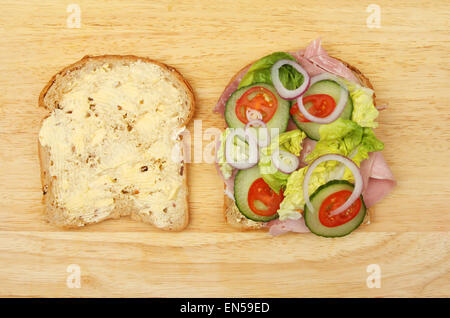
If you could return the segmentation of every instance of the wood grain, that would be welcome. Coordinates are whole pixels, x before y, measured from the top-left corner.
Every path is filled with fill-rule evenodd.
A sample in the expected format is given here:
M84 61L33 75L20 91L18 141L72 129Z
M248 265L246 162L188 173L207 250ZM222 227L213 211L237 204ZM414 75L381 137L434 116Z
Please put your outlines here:
M368 2L354 1L312 1L307 5L287 0L278 2L248 0L240 1L135 1L131 4L119 1L77 1L82 11L81 29L66 28L66 3L58 1L2 1L0 13L0 177L0 296L136 296L140 297L167 296L362 296L366 297L393 296L450 296L450 215L447 208L450 197L450 107L450 3L446 1L376 1L381 9L381 29L371 29L366 26ZM386 143L384 155L399 183L395 191L375 207L375 216L371 224L342 239L326 239L310 235L289 235L273 238L262 232L239 232L225 225L222 215L222 184L212 164L189 164L191 223L182 233L166 233L128 219L115 220L73 231L63 231L43 222L36 141L40 123L45 113L36 106L39 92L53 74L87 54L131 54L147 56L174 66L182 72L194 88L198 101L195 119L203 119L203 128L223 127L223 119L210 111L230 77L248 62L276 50L297 50L320 36L327 51L360 68L373 81L380 104L389 103L389 109L381 113L377 136ZM68 264L79 264L82 272L81 289L69 289L66 285ZM382 272L381 288L367 288L368 264L379 264Z

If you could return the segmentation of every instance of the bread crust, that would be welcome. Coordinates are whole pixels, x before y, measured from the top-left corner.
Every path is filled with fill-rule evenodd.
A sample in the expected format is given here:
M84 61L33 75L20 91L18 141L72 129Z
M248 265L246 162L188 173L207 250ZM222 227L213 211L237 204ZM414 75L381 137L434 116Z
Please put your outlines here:
M235 228L242 230L257 230L268 229L265 225L265 223L248 220L243 221L236 217L235 212L237 208L235 202L226 195L224 195L224 199L223 212L227 223ZM362 85L371 89L374 90L373 86L368 77L365 76L359 69L352 65L338 58L333 57L341 62L353 72L353 73L358 79ZM367 210L366 217L362 224L369 224L372 216L373 218L373 208ZM235 74L229 82L226 87L232 83L243 70L251 66L255 62L252 62L244 67L237 73ZM374 92L373 99L374 105L376 105L376 97Z
M194 115L196 101L194 91L189 83L176 68L146 57L140 57L133 55L104 55L96 56L86 55L80 60L72 64L67 66L53 76L41 91L38 100L38 106L50 111L54 110L45 103L45 98L48 92L59 76L62 77L73 71L81 69L90 61L128 61L132 62L139 61L155 64L174 75L177 80L181 84L188 95L189 102L189 113L185 120L181 123L179 127L187 125ZM64 209L56 207L49 203L53 200L52 185L53 181L49 173L50 152L48 148L41 145L38 138L38 153L41 173L40 176L42 186L43 196L42 201L45 205L45 213L48 221L63 228L69 229L78 228L83 226L87 223L80 218L75 220L68 221L63 213ZM132 219L147 223L153 224L149 216L143 215L138 213L139 211L129 206L116 206L112 213L103 218L98 218L88 224L93 224L98 223L107 219L116 219L121 217L130 215ZM185 164L183 161L182 166L184 177L183 187L185 192L185 203L186 209L183 220L175 224L169 224L159 229L169 231L180 231L187 227L189 220L189 205L188 198L189 194L187 180L188 177ZM43 122L50 114L41 119L41 127Z

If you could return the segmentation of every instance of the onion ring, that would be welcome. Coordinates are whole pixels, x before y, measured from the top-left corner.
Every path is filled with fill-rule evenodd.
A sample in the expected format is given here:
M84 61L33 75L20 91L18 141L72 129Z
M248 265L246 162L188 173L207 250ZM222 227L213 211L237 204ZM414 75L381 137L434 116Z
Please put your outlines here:
M263 116L259 111L249 108L247 108L246 111L246 116L247 120L251 121L256 120L262 120Z
M277 150L272 153L271 158L274 165L279 171L286 174L290 174L298 168L300 162L298 157L291 153L287 151L281 150ZM288 163L282 158L288 159L290 163Z
M243 130L245 129L240 128L234 129L230 132L226 138L225 149L225 156L226 162L236 169L241 170L247 169L252 167L256 165L258 161L259 157L259 153L256 139L254 135ZM243 161L238 161L234 160L233 151L232 147L234 142L234 137L241 136L244 140L248 140L249 150L249 156L247 160Z
M347 103L349 95L347 88L342 85L338 80L337 77L330 74L323 73L319 75L315 76L311 79L311 86L317 82L324 80L331 80L337 83L341 86L340 98L335 108L331 114L326 117L322 118L321 117L317 117L309 113L304 106L303 102L303 98L301 95L297 100L299 110L304 116L307 119L312 122L320 124L326 124L336 121L342 113Z
M263 128L267 127L266 123L264 123L264 121L257 119L249 121L245 126L245 130L246 129L250 127L256 127L254 128L265 127Z
M355 163L350 159L341 155L335 154L328 154L320 157L315 160L309 167L305 175L303 185L303 193L306 205L310 211L314 211L312 204L309 197L308 189L310 178L314 169L321 163L327 161L337 161L343 164L352 171L355 181L354 189L351 195L344 204L335 210L330 213L330 217L341 213L349 208L360 196L362 192L363 186L363 180L359 169Z
M308 73L297 63L291 60L283 59L278 61L272 66L271 71L271 76L272 82L278 93L282 98L288 100L292 100L297 98L303 94L307 90L310 85L310 77ZM280 80L279 75L279 70L282 66L287 64L291 66L303 75L304 79L303 83L299 87L294 90L289 90L284 87Z
M245 131L253 135L256 139L259 147L266 147L270 144L271 138L269 131L266 124L261 120L253 120L248 123L247 123L245 127ZM253 127L256 131L252 130Z

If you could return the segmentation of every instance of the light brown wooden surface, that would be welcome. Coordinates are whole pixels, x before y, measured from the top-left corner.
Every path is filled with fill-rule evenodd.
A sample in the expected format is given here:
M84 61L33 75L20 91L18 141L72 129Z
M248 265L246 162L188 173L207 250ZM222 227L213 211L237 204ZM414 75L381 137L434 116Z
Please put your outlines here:
M376 1L381 9L381 29L369 29L366 24L368 2L362 1L290 1L138 1L128 4L122 1L73 1L81 6L81 29L66 28L66 1L1 1L0 10L0 296L135 296L142 297L163 296L346 296L450 296L450 214L448 207L450 196L450 84L450 3L446 1ZM177 67L193 86L198 100L195 119L203 119L203 128L224 126L223 119L210 111L230 77L248 62L276 50L296 50L320 36L328 52L345 60L361 69L373 81L380 104L389 103L389 109L381 113L377 136L386 143L384 155L398 181L398 186L385 200L376 205L373 223L344 238L326 239L311 235L290 235L274 238L263 232L239 232L226 225L222 216L223 186L212 164L189 164L191 223L183 233L169 233L126 219L109 221L79 230L63 231L43 222L37 150L37 136L40 122L45 113L36 106L39 92L54 73L87 54L132 54L150 57ZM82 276L81 289L68 289L66 267L71 264L79 264ZM367 288L368 264L378 264L381 269L381 288Z

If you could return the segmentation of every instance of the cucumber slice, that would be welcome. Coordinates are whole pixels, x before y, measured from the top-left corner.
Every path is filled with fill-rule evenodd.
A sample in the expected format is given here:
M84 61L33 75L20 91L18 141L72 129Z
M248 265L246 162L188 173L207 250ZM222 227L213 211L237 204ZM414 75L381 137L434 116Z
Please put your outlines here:
M241 213L250 220L262 222L267 222L274 219L278 217L277 213L271 216L262 216L254 213L250 208L248 202L248 196L249 190L254 181L262 177L259 172L259 168L260 167L256 166L249 169L244 170L240 170L236 175L234 183L234 193L235 201L236 205Z
M266 124L270 132L270 128L278 128L280 133L284 132L287 127L289 118L290 102L281 98L278 94L273 86L265 83L257 83L242 88L235 91L230 97L227 101L225 111L225 119L227 123L229 128L244 128L245 124L238 118L235 111L236 105L237 100L248 90L254 87L261 87L265 88L269 90L276 96L278 103L278 107L276 112L270 120Z
M311 95L320 94L325 94L330 95L334 99L337 105L339 100L341 92L341 88L339 84L333 81L329 80L324 80L316 83L310 87L304 95L304 97ZM292 116L293 121L294 121L298 128L305 132L308 137L315 140L319 140L320 138L319 129L321 124L311 122L307 122L307 123L296 120L295 116ZM347 103L340 117L344 119L350 119L352 114L353 108L352 100L349 95ZM297 101L292 101L293 106Z
M321 186L310 196L310 200L314 208L314 212L309 211L305 203L304 213L305 223L312 233L320 236L329 237L339 237L347 235L357 228L363 221L366 214L366 208L362 196L360 197L362 204L359 212L353 219L346 223L335 227L327 227L322 224L319 219L319 210L324 200L333 193L343 190L353 191L354 185L344 180L333 180Z

